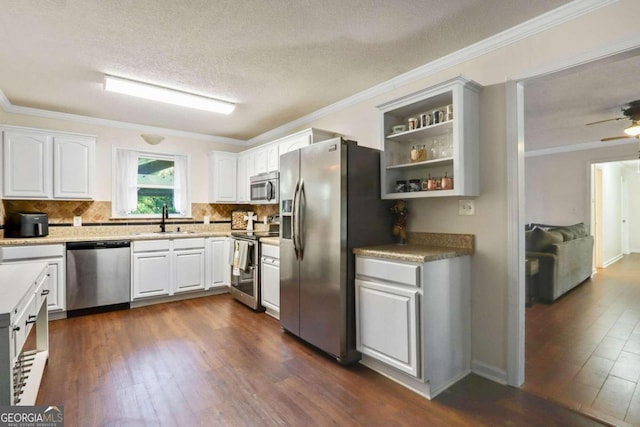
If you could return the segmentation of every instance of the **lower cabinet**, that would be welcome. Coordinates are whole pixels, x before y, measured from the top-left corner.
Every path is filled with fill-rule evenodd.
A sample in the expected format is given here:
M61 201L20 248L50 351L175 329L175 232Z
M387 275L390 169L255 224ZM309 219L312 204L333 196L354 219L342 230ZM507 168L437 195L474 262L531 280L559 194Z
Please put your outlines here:
M279 246L261 244L260 276L261 294L261 304L266 308L266 313L276 318L279 318L280 304L280 280L279 257Z
M229 239L224 237L207 239L206 260L207 268L206 289L223 288L228 287L230 281L229 258L229 253L228 253L230 245L228 242Z
M132 246L133 250L132 257L132 300L150 297L164 296L184 292L205 289L205 238L200 238L187 239L134 241Z
M47 299L49 312L62 311L66 308L65 297L66 293L65 272L65 248L63 244L51 244L44 245L4 246L0 247L0 264L19 263L35 263L46 262L48 266L45 286L48 291Z
M470 372L470 256L463 256L420 263L399 262L370 257L356 256L355 298L356 302L356 339L357 349L362 355L361 363L430 399L434 397Z

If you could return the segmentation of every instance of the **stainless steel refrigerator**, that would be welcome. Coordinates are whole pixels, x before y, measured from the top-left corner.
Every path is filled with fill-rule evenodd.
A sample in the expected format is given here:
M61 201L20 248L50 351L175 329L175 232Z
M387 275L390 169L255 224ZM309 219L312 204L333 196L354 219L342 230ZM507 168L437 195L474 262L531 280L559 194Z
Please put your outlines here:
M392 216L380 198L380 174L379 151L337 138L307 146L280 156L280 210L281 214L280 245L280 322L284 329L334 357L341 363L349 363L359 359L359 354L355 349L354 255L351 250L355 247L391 242Z

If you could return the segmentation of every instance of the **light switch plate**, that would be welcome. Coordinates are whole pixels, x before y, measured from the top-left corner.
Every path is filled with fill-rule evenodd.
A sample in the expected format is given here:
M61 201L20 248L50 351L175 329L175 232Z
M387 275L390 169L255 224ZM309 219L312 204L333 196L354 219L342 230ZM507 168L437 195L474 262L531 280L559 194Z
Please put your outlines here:
M462 216L470 216L475 215L475 201L473 200L459 200L459 215Z
M82 217L80 216L74 216L73 219L73 225L74 227L78 227L82 226Z

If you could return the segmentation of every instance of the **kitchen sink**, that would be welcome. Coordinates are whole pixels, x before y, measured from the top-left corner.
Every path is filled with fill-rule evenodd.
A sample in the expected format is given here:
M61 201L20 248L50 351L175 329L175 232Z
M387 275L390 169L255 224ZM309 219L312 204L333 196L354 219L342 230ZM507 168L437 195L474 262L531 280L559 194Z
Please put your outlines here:
M186 230L188 231L165 231L145 232L135 233L135 235L146 235L150 236L163 235L176 235L191 234L195 233L194 231L190 231Z

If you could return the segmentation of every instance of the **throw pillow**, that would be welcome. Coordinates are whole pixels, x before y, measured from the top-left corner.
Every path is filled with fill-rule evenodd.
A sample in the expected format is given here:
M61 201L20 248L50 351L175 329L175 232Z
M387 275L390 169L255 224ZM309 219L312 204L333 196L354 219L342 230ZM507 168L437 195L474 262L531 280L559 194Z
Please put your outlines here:
M552 244L559 243L563 242L563 237L561 233L554 231L546 231L540 228L534 228L530 233L526 242L526 250L534 252L544 252L548 250Z

